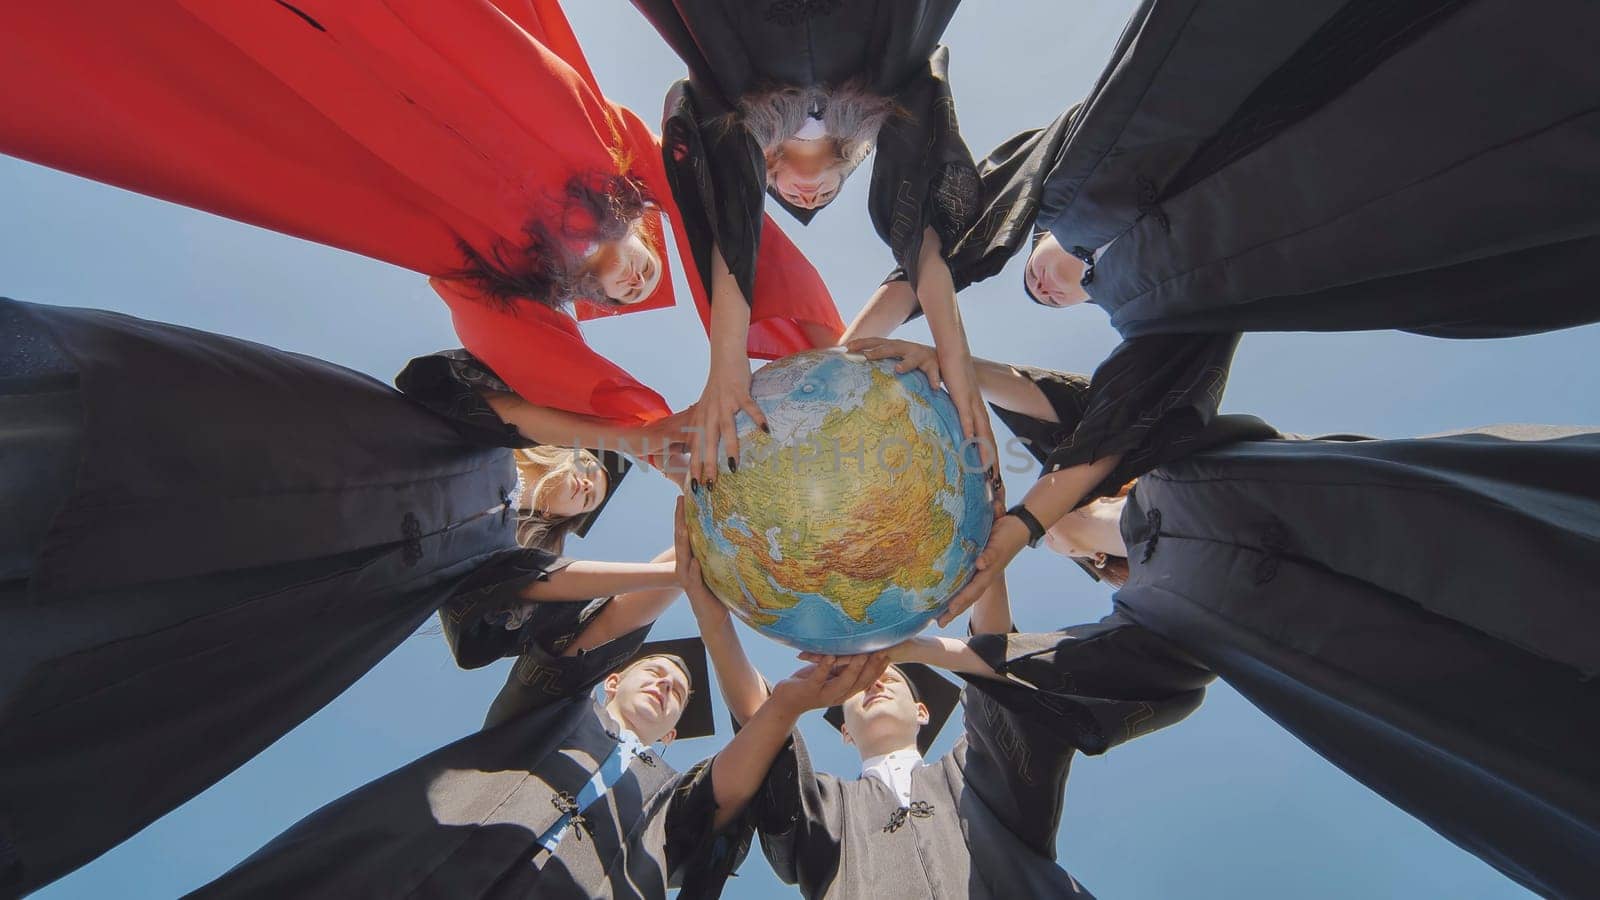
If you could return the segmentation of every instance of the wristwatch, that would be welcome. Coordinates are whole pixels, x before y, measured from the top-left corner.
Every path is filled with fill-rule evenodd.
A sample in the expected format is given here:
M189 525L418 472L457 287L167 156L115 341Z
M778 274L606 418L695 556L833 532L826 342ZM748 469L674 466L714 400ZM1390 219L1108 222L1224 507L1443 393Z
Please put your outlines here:
M1029 538L1027 545L1031 548L1036 548L1045 535L1046 530L1040 522L1026 507L1023 503L1018 503L1006 511L1006 515L1018 518L1027 528L1029 532Z

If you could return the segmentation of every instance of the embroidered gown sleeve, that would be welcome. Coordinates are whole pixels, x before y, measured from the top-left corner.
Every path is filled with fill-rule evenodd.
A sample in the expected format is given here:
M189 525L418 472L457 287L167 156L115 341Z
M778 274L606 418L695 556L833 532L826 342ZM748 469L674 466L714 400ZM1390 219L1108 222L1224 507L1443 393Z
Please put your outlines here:
M993 407L1015 434L1029 440L1029 451L1040 460L1046 473L1092 462L1117 453L1123 457L1115 470L1081 502L1116 493L1122 485L1164 461L1200 448L1200 438L1216 418L1238 335L1154 335L1123 341L1085 383L1081 376L1016 366L1046 393L1060 422L1077 423L1069 429Z
M605 598L587 604L575 602L539 602L526 600L521 594L528 585L544 580L572 562L537 549L525 548L505 554L476 571L440 610L442 630L458 665L467 669L482 667L504 657L518 655L535 646L546 645L559 652L605 604Z
M753 828L752 816L748 813L726 824L720 830L713 828L717 807L712 778L712 758L695 763L678 778L668 805L665 824L665 854L669 883L680 888L680 897L712 896L711 885L720 886L742 862L749 849Z
M1094 756L1122 742L1177 722L1199 706L1212 673L1155 635L1114 614L1101 622L1047 634L993 634L973 637L969 645L1010 681L970 679L965 692L966 754L964 764L966 783L1015 834L1037 852L1052 860L1071 755L1077 750Z
M970 228L978 211L980 186L976 167L960 132L947 74L948 50L941 45L928 60L927 68L895 95L905 114L892 115L879 131L868 198L869 213L878 234L889 247L895 261L915 289L925 227L933 227L947 256Z
M777 876L787 884L798 884L806 896L815 896L837 875L842 845L844 804L838 780L831 776L814 772L804 740L797 729L788 743L779 753L753 803L755 822L764 853Z
M978 165L979 203L972 216L972 224L944 254L957 292L999 273L1018 252L1030 245L1044 185L1060 153L1079 107L1072 107L1047 126L1018 133L999 145ZM897 267L883 282L907 280L905 270ZM921 316L920 305L912 310L911 317Z
M590 649L563 657L562 651L572 639L576 638L610 598L604 598L589 603L543 604L547 607L563 606L580 607L581 613L571 632L559 633L570 619L541 623L544 633L523 646L504 686L491 705L484 723L485 729L524 715L531 711L589 691L618 666L635 654L648 636L650 626L646 625Z

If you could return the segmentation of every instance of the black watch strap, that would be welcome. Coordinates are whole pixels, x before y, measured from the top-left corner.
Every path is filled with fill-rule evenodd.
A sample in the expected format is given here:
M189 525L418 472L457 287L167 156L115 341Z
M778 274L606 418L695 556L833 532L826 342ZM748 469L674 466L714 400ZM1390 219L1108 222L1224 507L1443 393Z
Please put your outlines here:
M1040 522L1026 507L1023 503L1018 503L1006 511L1006 514L1017 518L1028 528L1029 534L1028 546L1036 548L1045 535L1046 530Z

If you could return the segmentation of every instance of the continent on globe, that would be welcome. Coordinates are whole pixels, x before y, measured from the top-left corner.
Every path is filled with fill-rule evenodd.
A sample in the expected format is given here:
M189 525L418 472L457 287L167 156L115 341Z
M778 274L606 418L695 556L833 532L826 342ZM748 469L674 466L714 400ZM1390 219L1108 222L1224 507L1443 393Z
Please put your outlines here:
M691 491L687 503L691 542L710 588L736 615L763 634L800 649L835 654L866 652L895 644L921 631L968 579L993 522L988 481L974 451L965 453L959 418L946 393L932 388L920 371L896 376L892 365L833 349L808 351L773 362L752 375L751 394L768 419L770 435L741 414L738 423L741 457L738 472L721 471L714 490Z

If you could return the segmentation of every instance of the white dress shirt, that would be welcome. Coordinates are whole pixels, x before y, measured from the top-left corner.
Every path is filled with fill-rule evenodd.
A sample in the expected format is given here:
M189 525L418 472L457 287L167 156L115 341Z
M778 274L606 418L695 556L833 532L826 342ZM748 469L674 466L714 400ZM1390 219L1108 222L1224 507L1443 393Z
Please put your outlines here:
M872 776L877 778L895 793L901 807L909 807L911 803L912 772L925 764L923 756L914 749L906 748L882 755L867 758L862 761L862 777Z

